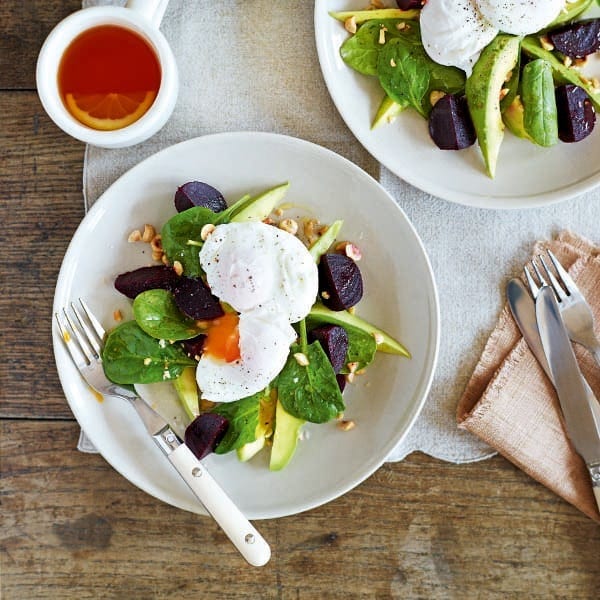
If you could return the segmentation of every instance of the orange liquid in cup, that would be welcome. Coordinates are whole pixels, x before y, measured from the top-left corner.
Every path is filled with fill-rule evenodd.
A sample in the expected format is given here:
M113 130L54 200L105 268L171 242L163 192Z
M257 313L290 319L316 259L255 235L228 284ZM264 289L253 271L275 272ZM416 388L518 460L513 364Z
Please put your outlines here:
M66 50L60 62L58 73L58 84L61 97L69 113L81 123L96 130L115 130L131 125L145 114L155 100L161 81L161 70L156 54L149 44L138 34L123 27L112 25L102 25L90 29L76 37Z

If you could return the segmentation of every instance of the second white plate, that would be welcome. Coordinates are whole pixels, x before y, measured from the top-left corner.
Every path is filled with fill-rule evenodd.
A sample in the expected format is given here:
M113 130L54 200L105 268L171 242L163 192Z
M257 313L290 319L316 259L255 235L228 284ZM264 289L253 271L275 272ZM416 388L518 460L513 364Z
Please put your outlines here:
M317 48L323 75L332 98L342 117L355 136L369 152L392 172L414 186L435 196L454 202L475 207L499 209L537 207L566 199L587 191L600 184L600 131L595 131L583 141L573 144L560 143L550 148L543 148L518 138L507 132L501 148L496 177L493 181L485 175L481 154L477 145L461 151L441 151L430 140L426 121L414 111L408 110L391 123L371 131L370 126L383 94L377 79L359 74L347 66L340 57L339 48L349 36L342 24L328 15L329 11L364 9L364 0L320 0L315 3L314 21ZM600 60L588 67L592 73L600 73ZM600 15L600 8L596 7L589 15Z

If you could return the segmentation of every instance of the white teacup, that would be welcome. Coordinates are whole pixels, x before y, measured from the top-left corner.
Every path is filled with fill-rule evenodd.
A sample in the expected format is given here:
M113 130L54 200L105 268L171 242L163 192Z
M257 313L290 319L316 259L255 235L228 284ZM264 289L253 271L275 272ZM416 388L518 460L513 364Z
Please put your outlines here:
M169 0L129 0L127 7L101 6L86 8L69 15L55 27L44 42L38 58L36 74L37 88L43 107L53 121L65 132L77 139L99 147L114 148L130 146L144 141L162 128L169 118L176 104L179 86L177 65L169 44L158 28ZM161 82L156 98L147 112L131 125L110 131L103 131L90 128L75 119L66 108L59 91L58 72L62 56L72 41L85 30L102 25L115 25L129 29L141 36L154 51L159 63L161 72Z

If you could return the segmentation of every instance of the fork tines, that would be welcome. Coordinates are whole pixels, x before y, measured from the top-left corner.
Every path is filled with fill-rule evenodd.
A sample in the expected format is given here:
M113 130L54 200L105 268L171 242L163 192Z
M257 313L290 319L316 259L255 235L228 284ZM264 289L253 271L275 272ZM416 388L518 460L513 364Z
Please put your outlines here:
M546 252L552 264L562 283L560 283L547 263L543 255L539 255L531 261L531 265L539 282L539 286L526 265L524 271L528 286L535 297L542 286L551 285L559 301L561 301L569 295L568 290L575 285L571 278L555 256L548 248ZM542 264L544 274L536 262L536 258Z
M61 321L59 314L55 313L56 320L63 340L72 358L76 365L90 364L94 360L100 360L101 346L105 332L85 302L79 297L80 309L71 301L70 305L71 311L63 308L64 321ZM70 311L75 317L71 317Z

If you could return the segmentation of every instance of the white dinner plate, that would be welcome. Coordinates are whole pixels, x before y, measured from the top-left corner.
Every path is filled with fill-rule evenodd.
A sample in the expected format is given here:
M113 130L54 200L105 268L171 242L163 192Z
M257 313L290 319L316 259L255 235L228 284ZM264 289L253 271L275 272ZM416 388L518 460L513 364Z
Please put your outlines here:
M486 176L481 155L477 144L462 151L442 151L435 146L429 136L427 122L414 111L408 109L392 123L370 130L372 121L383 95L378 79L359 74L347 66L342 60L339 53L340 46L349 36L342 23L329 16L329 11L364 9L365 0L316 0L314 18L317 49L323 75L331 96L344 121L363 146L379 161L395 174L416 187L435 196L454 202L475 207L501 209L537 207L566 199L587 191L600 184L600 131L595 131L583 141L572 144L560 143L550 148L543 148L518 138L507 132L501 147L496 176L493 180ZM596 58L586 69L591 74L600 75L600 60ZM600 8L596 6L588 15L600 16ZM396 7L395 2L388 0L387 5Z
M190 180L202 180L221 190L229 202L289 180L290 185L286 200L314 213L325 223L344 218L341 238L352 240L362 249L361 267L366 293L357 310L360 315L386 329L409 348L413 359L379 353L373 365L344 394L347 406L346 417L357 422L354 430L343 432L333 423L306 426L308 433L289 465L281 472L268 471L268 453L263 451L247 463L240 463L234 454L206 457L206 466L247 516L253 519L281 517L316 507L350 490L376 470L413 424L426 399L436 362L439 336L439 306L432 271L419 237L402 211L376 181L352 163L325 148L297 139L269 133L222 133L190 140L166 149L143 161L116 181L93 206L77 230L66 253L58 279L54 303L55 311L82 296L107 329L116 325L112 312L119 308L127 319L131 318L130 301L116 291L112 285L117 274L152 263L147 244L127 242L129 233L147 223L160 227L175 211L172 198L177 187ZM101 403L80 378L54 329L54 348L59 376L67 399L78 422L107 461L126 478L146 492L177 507L200 513L205 512L146 432L133 409L124 401L110 397Z

